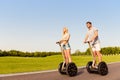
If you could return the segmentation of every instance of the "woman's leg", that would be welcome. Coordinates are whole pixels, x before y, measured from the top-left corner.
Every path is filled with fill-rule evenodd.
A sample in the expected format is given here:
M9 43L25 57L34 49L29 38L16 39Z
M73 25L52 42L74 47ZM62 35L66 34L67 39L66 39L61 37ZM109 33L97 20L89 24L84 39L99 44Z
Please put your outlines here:
M65 63L66 61L65 52L66 51L62 50L62 54L64 61Z
M67 54L67 50L64 50L65 61L67 65L69 63Z
M72 63L71 54L71 50L69 49L65 50L67 51L67 58L70 64L71 61Z

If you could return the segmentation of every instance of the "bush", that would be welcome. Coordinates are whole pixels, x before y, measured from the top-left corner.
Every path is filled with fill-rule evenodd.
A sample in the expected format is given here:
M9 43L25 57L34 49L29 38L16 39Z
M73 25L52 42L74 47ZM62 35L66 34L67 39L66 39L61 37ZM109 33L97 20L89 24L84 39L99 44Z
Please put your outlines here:
M102 48L100 52L104 55L116 55L120 54L120 47L105 47L103 48ZM78 50L77 49L73 55L77 56L82 55L91 55L89 47L85 52L81 52Z
M0 50L0 56L3 56L3 52L4 51Z
M101 53L105 55L113 55L120 54L120 47L106 47L101 49Z
M74 56L86 55L85 54L84 52L80 52L80 50L76 50L75 53L71 54Z
M8 51L4 51L0 50L0 56L12 56L25 57L45 57L53 55L58 55L62 53L60 52L25 52L13 50Z
M12 56L25 57L45 57L53 55L61 55L61 52L25 52L13 50L8 51L4 51L0 50L0 57L5 56ZM116 55L120 54L120 47L106 47L101 49L101 53L104 55ZM89 48L84 52L80 52L79 50L76 50L74 54L71 54L75 56L86 55L91 55Z

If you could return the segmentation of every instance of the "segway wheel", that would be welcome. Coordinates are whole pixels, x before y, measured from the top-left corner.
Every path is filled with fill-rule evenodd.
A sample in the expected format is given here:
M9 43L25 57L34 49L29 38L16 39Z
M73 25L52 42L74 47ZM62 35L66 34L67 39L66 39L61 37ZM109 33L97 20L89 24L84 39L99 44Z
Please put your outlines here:
M74 64L76 63L71 62L73 63L69 63L66 68L66 73L71 77L77 75L78 70L76 65Z
M66 74L66 71L61 69L63 68L62 67L63 63L62 61L59 65L58 70L60 74ZM66 64L63 66L66 67Z
M89 61L86 66L86 68L89 73L93 73L92 69L91 71L92 63L94 62L90 61Z
M103 75L107 75L108 73L108 68L106 63L104 62L100 62L98 66L98 70L99 74Z

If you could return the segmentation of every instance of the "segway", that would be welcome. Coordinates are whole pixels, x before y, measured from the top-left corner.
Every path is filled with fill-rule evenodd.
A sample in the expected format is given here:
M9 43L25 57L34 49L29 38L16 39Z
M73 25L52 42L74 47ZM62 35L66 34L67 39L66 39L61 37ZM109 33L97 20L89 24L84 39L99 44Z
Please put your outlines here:
M93 59L93 61L89 61L86 66L87 71L90 73L99 73L100 75L104 75L103 76L108 74L108 69L107 64L103 61L99 63L97 67L93 67L92 65L95 65L95 61L94 60L92 48L89 41L85 43L88 43L90 51L92 55Z
M66 74L70 76L70 77L78 75L77 74L78 70L76 64L73 62L66 64L65 61L65 59L63 63L62 61L59 65L58 70L60 74ZM62 49L61 44L60 42L55 42L60 46L63 58L64 60L64 54L63 56L64 53Z

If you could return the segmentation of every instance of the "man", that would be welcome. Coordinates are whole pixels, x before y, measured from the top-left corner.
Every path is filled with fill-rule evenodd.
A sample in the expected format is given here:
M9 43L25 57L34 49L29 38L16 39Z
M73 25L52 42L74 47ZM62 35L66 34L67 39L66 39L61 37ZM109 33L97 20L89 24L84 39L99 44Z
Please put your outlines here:
M86 25L88 29L88 31L85 38L84 43L88 41L91 43L93 54L94 59L93 62L92 67L96 67L95 63L96 65L96 58L98 55L98 61L101 62L102 60L102 54L100 52L101 48L100 47L100 41L98 35L98 29L94 27L93 27L91 22L86 22Z

